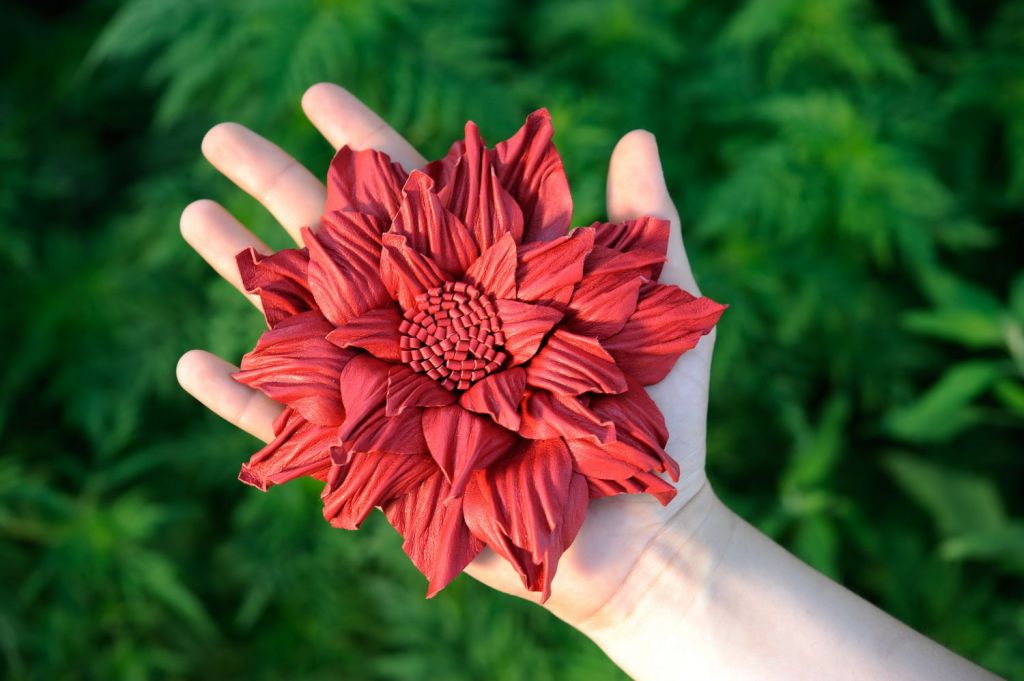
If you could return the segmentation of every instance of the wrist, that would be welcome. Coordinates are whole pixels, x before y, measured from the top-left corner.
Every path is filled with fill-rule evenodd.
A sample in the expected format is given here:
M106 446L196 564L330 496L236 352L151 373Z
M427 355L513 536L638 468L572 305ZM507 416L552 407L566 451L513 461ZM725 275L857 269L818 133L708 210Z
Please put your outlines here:
M675 512L647 545L622 583L600 608L582 620L570 623L596 643L628 673L633 664L618 653L628 651L632 659L638 650L656 649L680 627L698 627L706 591L716 568L727 551L738 519L718 498L709 484L705 484L695 495Z

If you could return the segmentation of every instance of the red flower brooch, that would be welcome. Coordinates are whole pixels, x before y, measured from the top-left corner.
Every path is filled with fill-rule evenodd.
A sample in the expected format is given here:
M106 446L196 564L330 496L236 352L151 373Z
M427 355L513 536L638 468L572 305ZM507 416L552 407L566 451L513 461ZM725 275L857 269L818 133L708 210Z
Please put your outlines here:
M274 424L275 439L243 465L239 479L261 489L307 474L324 482L324 516L334 526L353 530L378 506L404 539L404 550L429 580L429 597L445 586L487 545L514 565L527 588L548 595L558 560L580 530L590 498L648 492L666 504L676 492L657 472L678 480L678 465L663 450L669 436L662 415L642 386L662 381L677 359L715 326L724 306L657 281L665 256L670 225L649 216L618 224L598 223L569 231L573 203L546 109L539 111L510 139L488 150L472 121L445 157L409 174L382 152L342 148L331 162L325 211L317 230L304 230L305 247L264 256L248 249L237 259L245 288L260 295L269 327L234 377L287 406Z

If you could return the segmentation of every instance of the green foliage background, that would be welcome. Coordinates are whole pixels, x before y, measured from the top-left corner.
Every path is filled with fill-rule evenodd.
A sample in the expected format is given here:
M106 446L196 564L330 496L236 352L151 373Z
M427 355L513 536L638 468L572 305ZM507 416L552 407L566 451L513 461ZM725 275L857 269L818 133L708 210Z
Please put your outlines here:
M197 149L203 132L221 119L238 120L269 136L321 173L331 152L301 115L298 97L314 81L339 81L378 110L429 156L440 155L471 117L492 141L506 137L535 106L550 107L577 203L577 224L601 217L608 154L619 135L639 126L656 132L701 287L732 307L721 323L713 380L708 470L719 491L733 507L806 560L918 629L1003 675L1024 680L1024 98L1024 4L1017 2L818 0L432 0L88 0L65 6L35 2L3 10L0 106L0 343L0 677L15 679L97 678L621 679L597 648L539 609L492 592L464 577L429 603L392 530L377 517L358 535L331 530L320 518L315 486L290 485L262 495L235 482L238 465L257 444L205 412L174 384L174 362L186 348L204 347L236 360L261 331L258 316L185 247L176 229L179 212L192 198L215 197L272 243L284 245L267 214L205 165Z

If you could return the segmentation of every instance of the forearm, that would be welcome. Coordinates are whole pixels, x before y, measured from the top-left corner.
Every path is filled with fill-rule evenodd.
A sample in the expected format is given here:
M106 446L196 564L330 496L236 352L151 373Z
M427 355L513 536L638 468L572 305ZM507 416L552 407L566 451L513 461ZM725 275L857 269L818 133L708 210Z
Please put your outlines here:
M706 486L651 543L621 588L600 611L577 625L632 677L645 681L659 679L926 679L930 680L992 678L988 673L924 637L807 566L727 509Z

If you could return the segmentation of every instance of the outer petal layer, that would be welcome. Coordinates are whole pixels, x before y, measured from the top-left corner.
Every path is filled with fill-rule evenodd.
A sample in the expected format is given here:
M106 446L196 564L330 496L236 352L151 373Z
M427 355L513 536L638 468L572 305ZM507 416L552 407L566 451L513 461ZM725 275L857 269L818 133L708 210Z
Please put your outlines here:
M386 453L370 453L354 451L347 455L338 455L336 450L336 457L322 495L324 516L333 526L345 529L356 529L375 507L402 496L419 484L436 470L429 456Z
M238 381L259 390L272 399L292 407L306 419L319 425L336 426L344 422L345 412L338 385L338 377L356 351L340 349L324 338L333 327L317 312L310 311L288 318L262 335L254 349L243 357L240 370L232 376Z
M518 286L517 297L520 301L546 304L562 310L571 298L574 288L582 279L585 260L593 245L594 233L591 228L578 228L569 235L546 242L539 242L520 247L517 275Z
M595 230L595 245L609 248L621 252L645 251L663 256L666 252L670 233L670 223L666 220L649 216L645 216L621 223L604 223L596 222L592 226ZM653 278L657 279L661 271L660 263L653 272Z
M274 327L284 319L306 311L317 309L317 305L307 283L309 260L308 250L304 249L286 249L270 255L263 255L250 248L239 253L235 258L244 288L251 293L260 295L263 311L269 326Z
M323 478L331 466L330 447L338 442L337 428L319 426L309 423L294 410L287 407L274 422L275 438L250 458L241 468L238 479L244 483L265 491L271 486L305 475Z
M438 186L438 194L444 206L461 219L474 235L481 250L487 249L505 234L511 234L516 242L521 241L523 230L523 215L520 207L499 181L492 163L493 152L485 148L477 127L473 122L467 122L465 129L465 140L456 164L450 168L450 174L443 186Z
M616 393L625 391L627 386L625 377L609 353L604 350L596 339L576 334L560 328L551 337L530 363L527 369L527 380L530 386L561 394L577 395L587 392Z
M370 310L378 308L387 303L389 298L379 275L379 263L381 255L381 230L384 224L373 216L350 212L336 212L325 215L316 234L304 229L304 237L310 251L309 283L316 300L327 319L339 326Z
M433 180L422 171L413 171L404 187L404 197L390 229L391 233L400 234L406 237L410 246L423 255L433 258L442 269L460 276L481 255L476 240L460 219L443 207L439 198L433 191Z
M603 341L602 344L626 373L644 385L660 382L666 376L682 353L696 346L701 337L711 331L726 307L705 297L697 298L674 286L647 284L641 292L637 308L619 333Z
M327 179L327 197L324 212L341 211L353 211L368 214L386 222L396 213L399 204L400 190L407 176L404 170L385 153L372 149L356 151L346 145L340 148L331 163Z
M451 499L451 486L441 471L435 470L432 474L402 496L384 505L383 509L392 525L404 537L403 548L415 565L429 580L427 598L433 597L463 570L481 551L485 544L470 533L463 517L463 498Z
M540 109L530 114L521 129L509 140L499 143L495 148L495 165L499 181L511 194L522 208L524 223L523 242L548 241L565 235L569 227L573 208L568 183L560 156L552 141L553 133L548 110Z
M548 598L558 559L574 539L584 519L587 503L587 485L583 478L573 473L571 459L563 441L555 439L532 441L501 463L475 473L467 489L464 508L467 525L474 534L513 564L528 589L542 592L542 600Z

